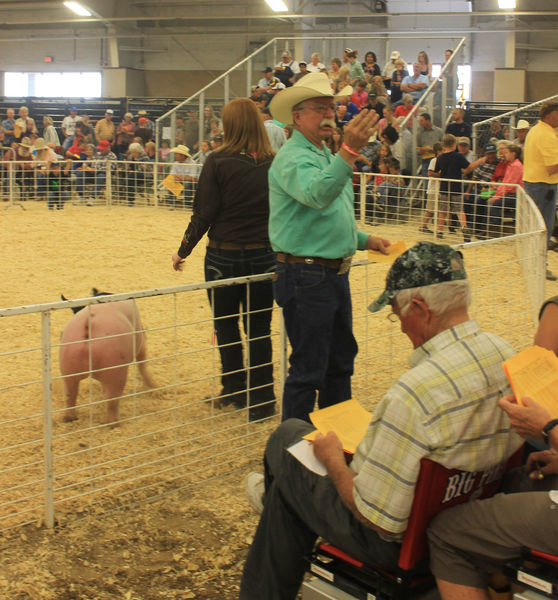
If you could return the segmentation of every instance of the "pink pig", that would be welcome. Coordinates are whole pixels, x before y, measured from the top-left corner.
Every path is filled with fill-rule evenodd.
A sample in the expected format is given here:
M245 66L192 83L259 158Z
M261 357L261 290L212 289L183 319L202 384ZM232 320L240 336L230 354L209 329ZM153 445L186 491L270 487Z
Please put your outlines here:
M128 367L134 360L142 361L146 360L146 336L143 329L137 306L132 299L110 303L96 304L78 310L66 327L61 337L60 358L60 369L63 377L66 403L67 409L62 420L69 421L77 419L75 407L80 381L90 374L101 383L104 396L107 401L107 422L114 422L119 420L119 398L122 394L126 383ZM145 385L154 387L145 362L139 362L138 367Z

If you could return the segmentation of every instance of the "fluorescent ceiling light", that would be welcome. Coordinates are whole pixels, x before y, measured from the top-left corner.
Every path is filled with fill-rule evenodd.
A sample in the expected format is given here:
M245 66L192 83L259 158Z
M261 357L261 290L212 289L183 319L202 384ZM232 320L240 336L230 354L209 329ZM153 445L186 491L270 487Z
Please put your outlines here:
M79 16L88 17L92 16L92 13L86 8L79 3L74 1L64 1L64 5L75 13L79 15Z
M516 0L498 0L498 4L500 9L515 9L516 7Z
M274 12L287 12L288 8L285 3L281 0L266 0L267 3Z

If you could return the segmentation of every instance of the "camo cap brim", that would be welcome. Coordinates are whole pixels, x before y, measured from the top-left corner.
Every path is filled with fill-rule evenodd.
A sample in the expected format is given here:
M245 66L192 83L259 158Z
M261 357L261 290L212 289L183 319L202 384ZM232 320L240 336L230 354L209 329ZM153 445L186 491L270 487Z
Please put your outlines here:
M462 253L445 244L437 244L430 242L419 242L396 259L389 271L386 278L386 287L383 293L368 307L371 312L377 312L390 303L400 290L432 285L438 283L467 279L467 274L463 268Z

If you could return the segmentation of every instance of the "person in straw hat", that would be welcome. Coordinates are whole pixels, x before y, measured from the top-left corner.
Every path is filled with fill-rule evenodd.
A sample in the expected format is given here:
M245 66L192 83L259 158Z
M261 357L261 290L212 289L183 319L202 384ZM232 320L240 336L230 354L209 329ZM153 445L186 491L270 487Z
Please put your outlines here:
M352 330L352 315L348 273L350 259L357 249L370 249L384 250L390 241L357 231L354 215L354 197L352 185L353 165L374 129L379 116L365 110L353 118L344 129L344 141L339 152L334 157L323 142L335 132L335 99L327 75L323 73L310 73L293 86L280 92L270 103L271 114L277 121L294 125L293 135L277 154L270 170L270 212L269 229L271 245L277 254L276 280L274 284L275 300L282 308L292 349L290 368L283 395L283 419L294 417L308 420L308 415L313 409L318 391L318 406L322 408L351 398L351 378L357 346ZM351 95L353 88L345 87L340 94Z
M46 196L46 175L48 167L50 163L59 159L53 149L48 146L43 138L40 137L36 139L31 148L33 155L34 166L36 171L36 182L37 200L44 200Z
M175 161L172 166L170 173L176 182L178 182L184 186L183 195L185 205L191 207L195 189L195 183L197 183L199 175L199 168L191 157L190 150L187 146L180 144L170 150L174 157ZM172 196L170 200L173 207L175 203L176 197Z
M24 137L17 143L15 160L17 161L16 174L16 182L19 187L20 195L21 200L33 199L34 183L33 158L32 151L32 144L29 137Z

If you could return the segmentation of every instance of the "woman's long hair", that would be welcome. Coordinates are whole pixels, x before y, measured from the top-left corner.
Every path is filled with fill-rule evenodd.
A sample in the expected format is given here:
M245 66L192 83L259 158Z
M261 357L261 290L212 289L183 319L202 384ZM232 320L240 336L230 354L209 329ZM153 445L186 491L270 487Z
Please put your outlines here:
M256 106L253 101L247 98L237 98L228 102L223 109L222 115L223 129L223 145L214 151L230 154L244 152L260 160L273 157L274 153L271 147L262 119Z

